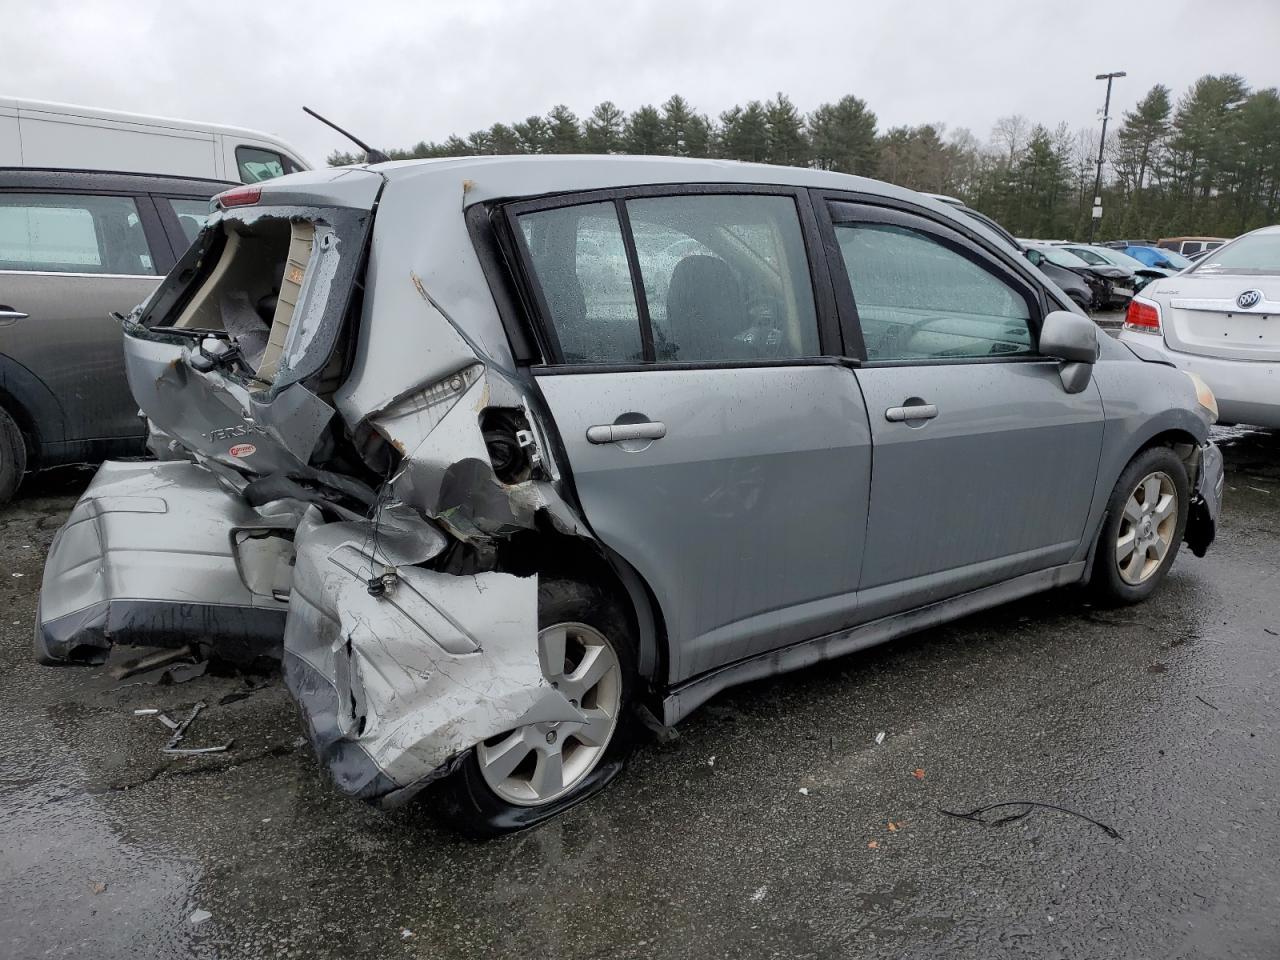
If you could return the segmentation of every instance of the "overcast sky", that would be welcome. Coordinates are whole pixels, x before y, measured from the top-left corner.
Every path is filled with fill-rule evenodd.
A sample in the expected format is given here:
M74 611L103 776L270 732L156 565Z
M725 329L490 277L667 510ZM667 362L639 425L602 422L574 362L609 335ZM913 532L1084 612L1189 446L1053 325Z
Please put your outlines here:
M250 127L280 135L316 164L347 143L300 111L307 103L377 146L405 146L523 118L563 102L582 117L600 100L611 99L627 110L680 93L711 116L735 104L785 91L803 111L851 92L867 100L882 127L930 122L967 127L985 141L996 118L1016 112L1049 124L1089 125L1099 117L1105 85L1094 74L1126 69L1115 88L1112 116L1129 107L1154 83L1163 82L1178 94L1202 73L1238 72L1254 87L1280 86L1280 0L1143 0L1073 3L1032 0L643 0L624 6L602 0L347 2L229 4L194 0L0 1L4 39L0 93Z

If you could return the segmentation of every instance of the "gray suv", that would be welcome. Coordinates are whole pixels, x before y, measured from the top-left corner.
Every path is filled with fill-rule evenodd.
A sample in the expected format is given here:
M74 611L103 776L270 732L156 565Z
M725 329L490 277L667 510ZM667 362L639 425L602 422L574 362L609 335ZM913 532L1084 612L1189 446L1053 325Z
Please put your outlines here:
M119 322L110 313L127 312L153 290L198 233L209 210L209 198L231 185L219 181L88 171L0 167L0 504L9 500L26 470L142 453L146 431L126 380Z
M391 807L421 792L462 828L486 834L534 824L599 789L622 767L639 710L670 725L727 686L830 658L1044 589L1086 582L1108 602L1139 602L1157 587L1184 541L1199 555L1213 541L1223 482L1211 391L1149 351L1101 336L1060 291L979 223L919 194L872 181L814 170L656 158L494 157L383 164L304 173L228 192L189 252L124 326L129 378L161 463L104 465L52 545L34 640L44 662L101 661L112 643L202 642L227 655L279 654L319 757L343 793Z

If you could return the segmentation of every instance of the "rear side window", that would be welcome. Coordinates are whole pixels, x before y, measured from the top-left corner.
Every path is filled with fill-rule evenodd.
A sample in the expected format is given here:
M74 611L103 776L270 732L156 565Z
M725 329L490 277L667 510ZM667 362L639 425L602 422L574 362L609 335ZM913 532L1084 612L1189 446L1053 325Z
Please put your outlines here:
M154 275L156 270L134 199L129 197L56 194L0 193L0 270L135 275Z
M797 358L821 354L808 263L794 201L789 197L753 195L713 196L699 195L629 200L626 205L632 228L651 322L656 360L695 362Z
M564 363L637 363L643 359L639 313L631 282L625 243L614 203L608 202L538 211L520 217L520 228L558 341Z
M238 146L235 152L240 179L243 183L252 183L261 182L295 172L300 168L292 161L279 152L248 146Z
M820 355L817 320L806 252L794 200L785 196L698 194L608 201L520 214L519 229L564 363L710 362L788 359Z
M838 223L834 229L851 284L869 361L893 361L984 357L1033 353L1029 306L1024 296L1002 279L925 232L893 224L875 223Z
M202 199L172 198L165 198L165 202L169 204L175 215L186 239L189 244L194 241L207 220L210 212L210 201Z

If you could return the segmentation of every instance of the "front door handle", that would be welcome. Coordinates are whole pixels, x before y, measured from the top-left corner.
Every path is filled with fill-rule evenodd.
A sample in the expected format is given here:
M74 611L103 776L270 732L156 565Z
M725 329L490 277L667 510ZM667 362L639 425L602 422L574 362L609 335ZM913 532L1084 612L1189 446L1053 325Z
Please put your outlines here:
M938 415L938 407L933 404L916 404L918 405L889 407L885 411L885 420L892 422L902 422L933 419Z
M0 304L0 321L15 321L29 318L29 314L15 309L7 305Z
M601 444L631 440L645 439L650 440L660 439L666 435L666 425L659 421L647 421L636 423L619 423L589 426L586 431L586 439L593 444Z

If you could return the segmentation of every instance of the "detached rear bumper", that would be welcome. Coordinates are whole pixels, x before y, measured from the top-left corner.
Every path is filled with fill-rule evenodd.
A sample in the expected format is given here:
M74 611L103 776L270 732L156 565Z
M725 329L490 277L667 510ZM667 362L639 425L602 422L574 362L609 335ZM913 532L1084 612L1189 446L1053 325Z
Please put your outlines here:
M288 534L289 519L270 523L245 502L221 486L210 472L190 462L130 463L108 461L100 469L53 541L43 574L34 640L36 658L45 663L102 662L113 643L171 646L189 642L206 643L230 659L251 660L261 656L279 656L288 605L270 590L256 594L245 581L255 573L241 571L239 543L274 533ZM254 552L254 562L261 567L266 555Z
M380 597L369 594L371 536L368 522L322 524L313 509L298 526L296 568L284 644L285 682L300 706L314 750L341 792L393 808L454 767L477 742L532 722L580 719L579 711L544 680L537 649L537 579L498 572L458 575L423 569L382 534L374 571L380 575L386 564L396 565L395 585ZM418 561L444 548L444 538L424 530L401 541L403 550L414 550Z

